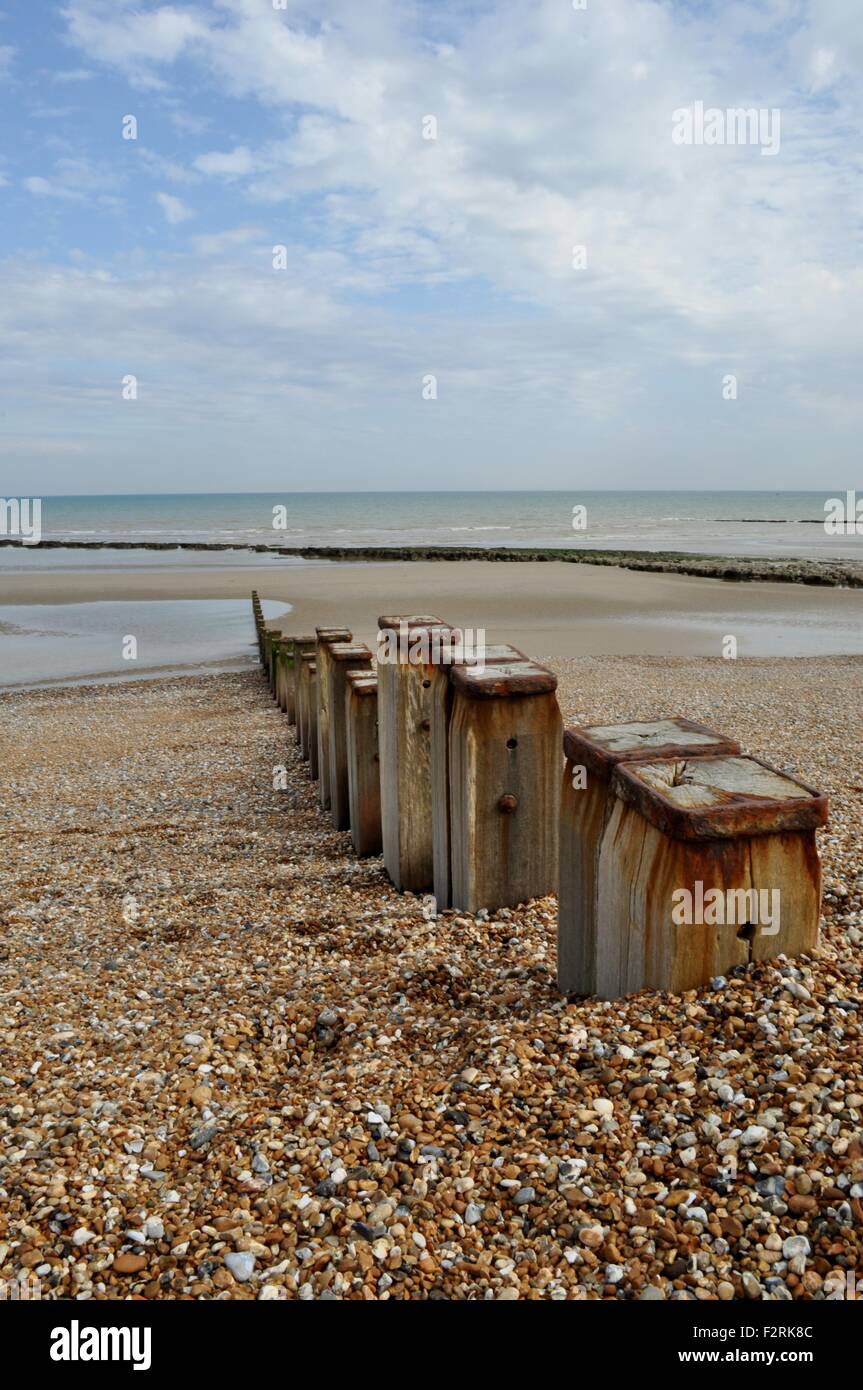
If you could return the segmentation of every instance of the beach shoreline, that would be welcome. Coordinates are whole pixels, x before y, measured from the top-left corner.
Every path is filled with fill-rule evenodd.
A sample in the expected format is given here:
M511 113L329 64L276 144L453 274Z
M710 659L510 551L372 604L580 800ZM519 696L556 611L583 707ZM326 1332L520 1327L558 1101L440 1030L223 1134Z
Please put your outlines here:
M334 562L420 563L425 562L458 563L482 562L508 564L561 563L624 569L639 572L678 574L736 582L784 583L843 588L863 588L863 562L850 559L825 560L804 558L715 555L689 551L635 550L565 547L363 546L319 546L291 547L259 543L244 545L226 542L154 541L91 541L51 539L30 546L19 540L0 538L0 546L32 552L64 550L169 552L173 551L250 553L284 559Z

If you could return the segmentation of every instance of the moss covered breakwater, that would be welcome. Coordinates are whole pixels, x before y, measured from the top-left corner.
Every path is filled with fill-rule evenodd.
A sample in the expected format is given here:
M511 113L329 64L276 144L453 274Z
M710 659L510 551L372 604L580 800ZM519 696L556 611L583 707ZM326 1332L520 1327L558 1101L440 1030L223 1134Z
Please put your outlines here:
M0 537L0 544L30 550L64 549L177 551L227 551L269 554L275 557L346 562L401 562L414 561L524 563L549 562L578 563L650 572L674 573L732 581L756 581L798 583L829 587L863 588L863 563L849 560L831 561L720 556L668 551L651 552L565 548L385 547L335 547L325 546L291 547L267 544L238 545L224 542L125 541L88 541L42 540L39 545L24 545L20 540Z

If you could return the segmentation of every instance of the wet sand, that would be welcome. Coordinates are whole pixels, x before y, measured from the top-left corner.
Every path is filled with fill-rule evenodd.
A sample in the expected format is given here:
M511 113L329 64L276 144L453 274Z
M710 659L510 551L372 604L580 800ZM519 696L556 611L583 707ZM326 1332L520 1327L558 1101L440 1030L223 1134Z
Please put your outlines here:
M737 637L739 656L784 656L863 653L863 591L783 583L735 583L686 575L643 573L584 564L528 562L510 566L487 561L302 564L282 561L201 569L182 564L149 566L137 560L135 566L72 566L5 572L0 579L3 604L88 602L97 600L220 599L248 596L254 586L263 598L292 605L289 628L296 632L329 623L348 624L360 641L373 641L376 615L385 611L431 612L462 626L485 629L489 642L505 641L544 655L564 658L583 655L719 656L725 636Z

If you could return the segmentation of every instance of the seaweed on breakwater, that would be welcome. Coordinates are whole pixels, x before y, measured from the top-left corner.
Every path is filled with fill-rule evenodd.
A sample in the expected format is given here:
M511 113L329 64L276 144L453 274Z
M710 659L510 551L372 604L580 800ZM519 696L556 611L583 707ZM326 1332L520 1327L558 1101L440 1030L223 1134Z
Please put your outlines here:
M0 544L31 550L68 549L179 551L226 551L268 554L276 557L349 562L401 562L412 561L524 563L547 562L578 563L639 571L683 574L732 582L752 581L798 583L827 587L863 588L863 565L856 561L823 561L720 556L668 551L649 552L566 548L466 547L338 547L324 546L290 547L266 544L235 545L229 542L43 540L37 545L26 545L17 538L0 538Z

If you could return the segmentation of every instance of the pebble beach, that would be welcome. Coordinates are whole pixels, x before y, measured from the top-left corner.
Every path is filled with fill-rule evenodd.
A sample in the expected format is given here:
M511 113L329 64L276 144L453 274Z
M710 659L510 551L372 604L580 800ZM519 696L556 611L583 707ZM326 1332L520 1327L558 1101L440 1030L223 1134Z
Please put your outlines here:
M562 999L555 987L555 899L470 918L392 889L379 859L359 860L322 812L287 724L258 671L0 694L3 758L0 971L0 1279L39 1279L42 1299L800 1300L848 1297L849 1279L863 1279L863 778L857 745L863 722L863 659L543 658L557 673L565 723L612 722L680 713L737 737L744 747L830 794L831 822L820 835L825 887L820 946L804 958L757 963L681 996L641 993L616 1002Z

